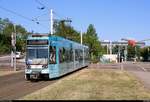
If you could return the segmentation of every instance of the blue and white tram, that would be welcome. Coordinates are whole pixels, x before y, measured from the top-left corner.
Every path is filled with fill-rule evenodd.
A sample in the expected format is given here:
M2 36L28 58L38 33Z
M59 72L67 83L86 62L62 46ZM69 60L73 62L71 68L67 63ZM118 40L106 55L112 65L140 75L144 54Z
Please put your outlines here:
M38 79L43 77L47 77L50 79L59 77L66 74L74 71L83 67L84 67L88 66L89 62L89 55L88 46L85 46L75 42L65 39L61 37L55 36L41 35L37 34L33 34L29 36L28 36L27 40L26 55L26 62L25 77L27 80L34 79Z

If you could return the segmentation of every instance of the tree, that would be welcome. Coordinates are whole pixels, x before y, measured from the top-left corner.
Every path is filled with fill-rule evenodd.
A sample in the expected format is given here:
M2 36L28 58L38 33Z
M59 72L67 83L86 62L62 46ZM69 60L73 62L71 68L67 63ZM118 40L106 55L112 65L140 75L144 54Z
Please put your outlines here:
M2 34L5 27L10 23L11 23L8 18L4 19L0 18L0 33Z
M99 59L99 57L100 57L102 53L101 50L102 48L99 40L98 39L96 31L93 25L91 23L88 27L87 31L88 32L84 33L83 38L83 43L88 46L89 46L89 51L91 60Z
M150 47L145 47L140 50L140 54L143 58L143 61L150 61Z
M54 24L54 31L55 31L54 35L60 36L74 41L79 42L80 40L79 41L80 35L80 33L78 32L72 27L68 24L67 24L63 21L55 21Z
M0 46L1 44L0 52L1 54L6 53L10 53L11 49L12 49L11 46L11 35L13 31L14 33L14 24L8 19L0 19ZM20 25L16 25L16 49L19 51L25 51L25 41L27 36L27 32L25 28Z
M140 47L136 45L137 46L132 47L131 45L128 45L128 53L127 57L128 55L128 60L133 60L134 57L135 59L135 57L139 59L140 57Z
M83 44L87 45L89 48L90 58L93 60L99 59L97 60L99 60L100 57L105 51L106 50L102 49L100 41L98 39L97 35L96 30L92 24L90 24L88 28L86 33L83 33ZM72 27L68 24L67 24L63 21L55 21L54 24L54 31L55 31L54 35L60 36L66 38L80 43L80 32L77 31Z
M17 33L16 38L16 50L18 51L25 52L26 41L28 33L25 28L24 28L20 25L16 25L16 35Z

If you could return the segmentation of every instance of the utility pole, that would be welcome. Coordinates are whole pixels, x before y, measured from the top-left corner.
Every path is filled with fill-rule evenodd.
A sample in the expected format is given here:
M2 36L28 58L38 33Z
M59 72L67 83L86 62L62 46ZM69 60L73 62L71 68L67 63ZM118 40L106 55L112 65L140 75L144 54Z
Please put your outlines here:
M124 52L125 62L127 61L127 46L126 44Z
M135 61L134 59L135 63L137 59L136 60L137 57L136 52L137 54L137 49L135 45Z
M82 46L83 37L82 39L83 36L82 31L82 29L80 34L81 36L81 44Z
M14 56L13 51L14 44L14 40L13 37L14 39L13 35L14 35L12 31L11 38L11 46L12 44L11 53L11 66L12 68L14 64L12 63L14 62L13 59Z
M109 44L110 54L112 54L112 42L110 40Z
M50 10L51 22L51 35L53 35L53 9Z
M12 46L11 57L11 67L14 67L14 71L16 71L16 25L14 23L14 31L11 36L12 40L11 41Z
M119 46L117 47L119 47L118 49L119 61L120 64L120 43Z
M107 55L108 53L108 43L107 45Z
M83 45L83 34L81 29L81 35L80 33L81 37L81 45ZM83 49L83 67L85 62L84 61L84 46Z
M14 59L14 71L16 71L16 25L14 23L14 56L15 54Z

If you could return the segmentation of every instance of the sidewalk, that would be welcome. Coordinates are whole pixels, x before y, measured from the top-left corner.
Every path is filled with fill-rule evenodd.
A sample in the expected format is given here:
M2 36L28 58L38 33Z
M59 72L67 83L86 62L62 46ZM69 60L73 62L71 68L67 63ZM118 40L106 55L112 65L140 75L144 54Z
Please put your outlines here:
M150 72L146 72L136 71L129 71L132 73L139 79L141 79L139 80L143 83L144 87L150 90Z

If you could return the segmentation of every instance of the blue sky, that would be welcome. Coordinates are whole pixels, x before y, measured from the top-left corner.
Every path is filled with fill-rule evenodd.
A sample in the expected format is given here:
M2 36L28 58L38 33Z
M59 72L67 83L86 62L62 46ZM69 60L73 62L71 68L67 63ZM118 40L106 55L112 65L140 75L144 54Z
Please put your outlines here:
M68 17L72 19L72 25L76 30L80 31L81 29L85 32L86 31L89 24L93 24L96 29L98 36L100 40L109 40L116 41L121 39L122 38L131 38L139 41L145 39L150 38L150 0L38 0L40 1L48 7L53 9L56 14L58 14L53 16L57 19ZM0 0L0 6L1 6L16 12L31 19L40 16L38 20L48 20L50 16L49 17L49 12L46 10L40 10L36 8L38 7L42 7L41 5L36 2L36 0ZM49 32L50 25L50 21L42 21L40 22L42 26L38 25L35 23L22 18L8 12L4 11L0 9L0 17L3 18L8 18L12 21L17 24L20 24L25 27L28 31L32 31L36 32L45 33ZM150 41L148 42L147 40L146 44L150 45Z

